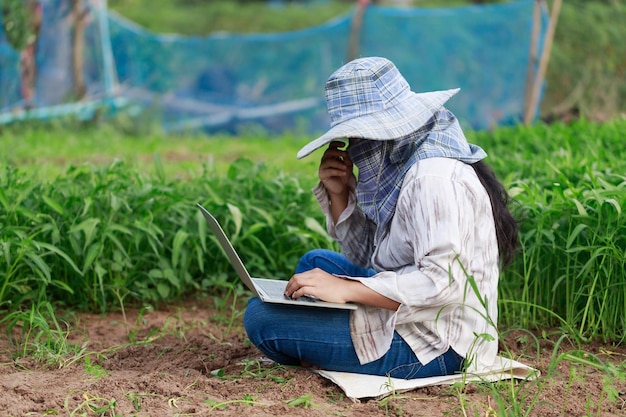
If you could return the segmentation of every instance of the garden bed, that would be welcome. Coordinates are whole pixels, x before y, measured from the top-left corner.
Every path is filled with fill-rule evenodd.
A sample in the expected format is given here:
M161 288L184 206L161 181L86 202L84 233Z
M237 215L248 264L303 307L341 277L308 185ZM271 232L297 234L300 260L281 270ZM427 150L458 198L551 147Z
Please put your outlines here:
M390 415L424 416L501 415L560 416L613 416L626 414L626 384L625 380L626 348L594 343L575 347L557 330L534 334L524 331L507 331L501 340L502 349L519 361L541 370L542 377L534 381L505 381L493 384L429 387L387 397L356 402L346 397L341 389L328 380L306 369L280 366L262 361L260 352L248 343L241 325L242 306L224 304L216 309L212 300L207 299L159 310L144 309L104 315L84 314L63 314L71 324L69 329L61 322L62 337L54 342L34 339L36 331L30 332L29 352L20 351L22 345L12 345L4 335L0 340L0 407L3 416L49 415L88 416L194 416L208 415L287 416L367 416ZM19 340L21 333L16 325L12 334Z

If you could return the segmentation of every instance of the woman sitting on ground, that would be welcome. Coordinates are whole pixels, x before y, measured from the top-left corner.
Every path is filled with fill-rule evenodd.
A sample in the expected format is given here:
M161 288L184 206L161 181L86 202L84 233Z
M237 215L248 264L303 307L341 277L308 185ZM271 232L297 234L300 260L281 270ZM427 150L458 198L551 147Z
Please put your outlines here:
M313 250L303 256L286 288L286 295L295 299L306 295L337 303L357 303L355 311L269 304L253 298L246 309L244 323L249 338L267 357L281 364L313 366L328 370L380 375L408 379L457 373L465 366L479 367L492 365L498 352L497 323L498 282L500 271L513 257L517 244L517 224L507 208L508 197L504 188L483 160L487 154L479 147L468 143L455 116L442 105L459 90L414 93L393 63L384 58L370 57L354 60L335 71L326 82L326 99L331 122L330 130L301 149L297 158L302 158L319 148L328 145L321 159L318 173L320 181L313 191L326 216L328 232L339 244L342 253L325 250ZM353 163L358 168L358 179L353 172Z

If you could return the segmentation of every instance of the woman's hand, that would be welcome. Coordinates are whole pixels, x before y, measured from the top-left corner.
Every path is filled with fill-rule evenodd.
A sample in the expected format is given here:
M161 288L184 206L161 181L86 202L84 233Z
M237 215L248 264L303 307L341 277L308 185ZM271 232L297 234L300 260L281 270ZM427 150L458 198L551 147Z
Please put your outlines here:
M312 296L328 302L343 303L350 301L350 289L355 285L362 285L360 282L347 280L334 276L318 268L294 275L288 283L285 290L285 295L290 298L297 299L303 296Z
M319 166L318 175L328 194L331 206L330 209L333 220L336 224L340 215L347 207L349 196L350 184L354 182L353 163L346 150L338 149L345 145L339 141L333 141L323 155Z
M323 155L321 161L318 172L318 176L329 194L330 195L347 195L349 188L350 181L353 176L353 164L348 155L347 151L338 149L344 146L343 142L337 141L333 141Z
M330 274L318 268L316 268L293 276L288 283L285 290L285 295L293 299L297 299L303 296L312 296L328 302L341 303L353 302L376 307L392 310L396 311L401 304L376 292L363 284L359 281L340 278Z

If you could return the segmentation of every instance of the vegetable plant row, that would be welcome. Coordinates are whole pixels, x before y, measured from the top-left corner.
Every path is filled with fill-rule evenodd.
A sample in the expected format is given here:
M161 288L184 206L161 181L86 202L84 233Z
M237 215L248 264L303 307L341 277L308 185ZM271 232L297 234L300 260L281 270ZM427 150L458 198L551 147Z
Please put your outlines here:
M105 312L133 304L160 304L179 300L197 293L218 295L228 290L238 280L195 205L200 202L218 217L252 274L289 278L300 254L317 247L338 249L325 231L323 218L310 191L315 173L288 174L248 159L237 159L225 173L217 173L207 166L198 174L182 179L168 178L159 162L151 175L126 162L74 165L53 179L40 179L27 167L17 167L9 162L0 163L0 311L15 311L44 300L69 309ZM468 132L469 141L480 144L490 155L487 160L510 190L512 210L521 223L521 250L512 266L502 274L500 285L500 323L527 328L558 326L578 337L622 341L626 324L626 220L621 208L626 207L626 164L622 156L626 120L597 124L582 120L569 125L563 124L502 128L487 132Z

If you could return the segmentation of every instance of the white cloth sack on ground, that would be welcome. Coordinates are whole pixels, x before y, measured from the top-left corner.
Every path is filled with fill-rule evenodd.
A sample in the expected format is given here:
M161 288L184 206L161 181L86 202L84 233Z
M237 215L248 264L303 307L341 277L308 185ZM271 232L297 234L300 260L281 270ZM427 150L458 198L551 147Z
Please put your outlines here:
M362 398L382 398L393 393L404 392L423 387L437 385L451 385L458 382L468 383L475 382L492 382L501 380L516 379L534 380L540 375L539 371L514 360L498 356L493 366L484 368L477 372L444 376L420 378L407 380L403 379L390 378L383 376L370 375L322 370L316 370L317 373L335 383L345 392L346 396L354 400Z

